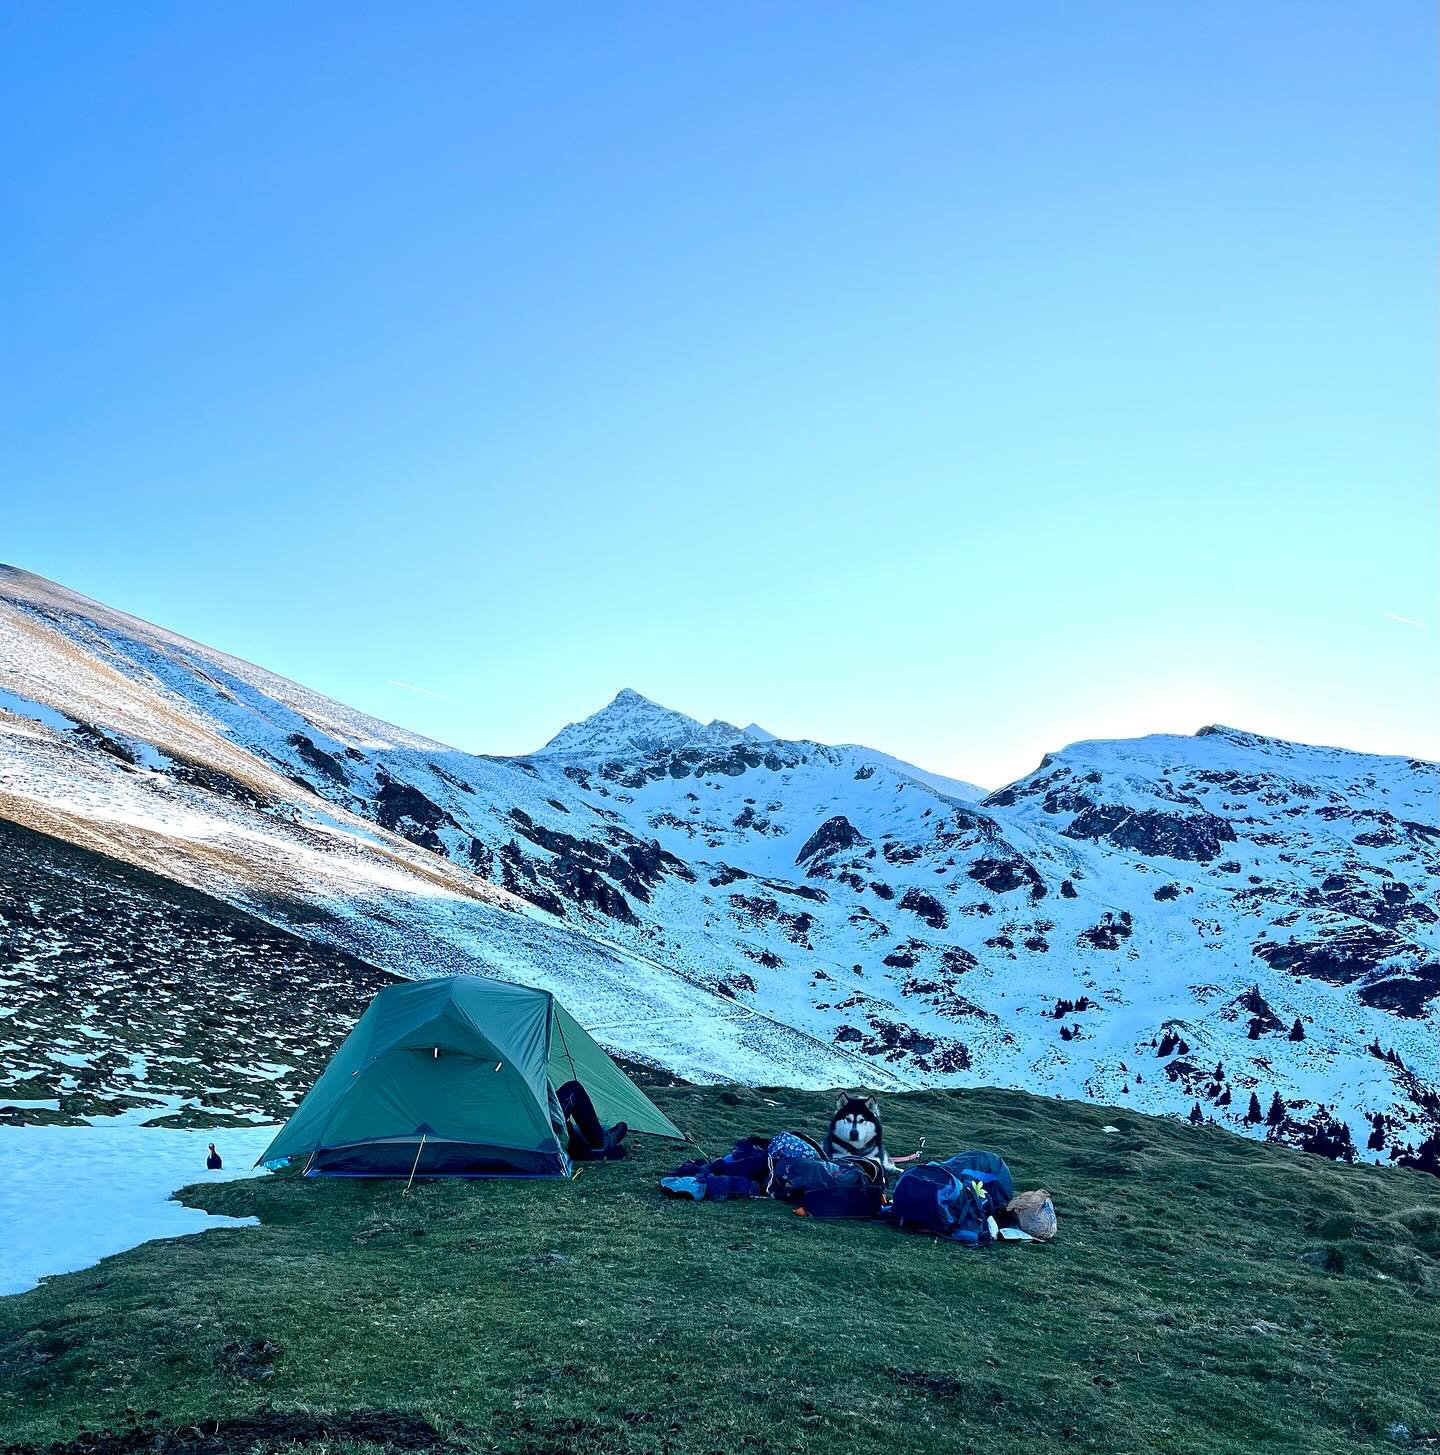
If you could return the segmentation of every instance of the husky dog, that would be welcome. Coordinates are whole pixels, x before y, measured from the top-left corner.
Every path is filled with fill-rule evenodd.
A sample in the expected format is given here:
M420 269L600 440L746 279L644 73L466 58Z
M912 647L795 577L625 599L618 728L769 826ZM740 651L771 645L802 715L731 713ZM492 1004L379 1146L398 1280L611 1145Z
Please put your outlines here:
M830 1120L823 1146L826 1158L832 1160L839 1158L869 1159L879 1163L887 1174L897 1169L885 1148L879 1109L875 1098L842 1091L837 1096L836 1108Z

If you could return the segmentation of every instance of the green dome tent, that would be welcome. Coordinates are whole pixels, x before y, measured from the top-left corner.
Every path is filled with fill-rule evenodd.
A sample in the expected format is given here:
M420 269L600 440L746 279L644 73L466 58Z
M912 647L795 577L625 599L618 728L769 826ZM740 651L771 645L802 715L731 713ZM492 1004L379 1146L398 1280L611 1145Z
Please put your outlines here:
M549 992L479 976L459 975L394 984L379 991L316 1083L258 1161L271 1163L305 1156L307 1175L371 1176L564 1177L570 1174L565 1123L554 1091L572 1079L581 1081L603 1123L627 1122L633 1130L684 1141L683 1136Z

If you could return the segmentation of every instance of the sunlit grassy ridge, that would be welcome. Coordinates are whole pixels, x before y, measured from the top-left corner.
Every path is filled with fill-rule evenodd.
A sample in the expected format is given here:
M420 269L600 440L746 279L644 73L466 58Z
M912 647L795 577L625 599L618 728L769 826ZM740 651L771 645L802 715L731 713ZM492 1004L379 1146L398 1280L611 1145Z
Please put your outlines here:
M734 1452L949 1450L1286 1451L1386 1448L1440 1433L1440 1182L1419 1173L1338 1165L1218 1132L1091 1106L990 1090L918 1093L886 1100L894 1146L905 1149L923 1132L934 1155L980 1144L1003 1152L1022 1186L1048 1186L1061 1217L1055 1244L971 1251L869 1225L814 1222L770 1201L696 1205L665 1200L655 1179L681 1155L673 1145L645 1142L626 1163L589 1167L575 1183L470 1183L304 1182L291 1175L196 1189L189 1198L215 1212L259 1215L263 1226L149 1245L0 1304L0 1407L6 1439L40 1444L153 1416L154 1430L261 1410L417 1411L463 1449L677 1455ZM713 1152L743 1132L823 1126L825 1095L677 1087L653 1091L658 1104Z

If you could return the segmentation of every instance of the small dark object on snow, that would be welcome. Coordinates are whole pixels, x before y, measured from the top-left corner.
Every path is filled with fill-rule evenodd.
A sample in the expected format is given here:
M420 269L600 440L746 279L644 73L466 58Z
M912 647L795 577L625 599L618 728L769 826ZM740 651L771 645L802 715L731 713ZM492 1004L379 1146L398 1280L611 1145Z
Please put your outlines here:
M223 1166L222 1160L215 1143L211 1142L208 1146L208 1153L206 1161L207 1170L221 1170Z

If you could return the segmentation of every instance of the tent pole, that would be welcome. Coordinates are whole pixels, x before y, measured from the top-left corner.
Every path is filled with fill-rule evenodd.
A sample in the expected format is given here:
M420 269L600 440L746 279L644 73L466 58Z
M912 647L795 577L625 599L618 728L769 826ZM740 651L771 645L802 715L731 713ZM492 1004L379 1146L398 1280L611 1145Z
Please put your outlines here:
M555 1014L555 1023L560 1032L563 1049L572 1071L572 1079L578 1080L578 1075L573 1058L569 1050L562 1023L558 1014ZM552 1014L553 1012L553 1000L552 1002Z
M409 1192L413 1182L425 1141L426 1134L422 1133L415 1160L412 1166L411 1173L404 1190L405 1195Z

